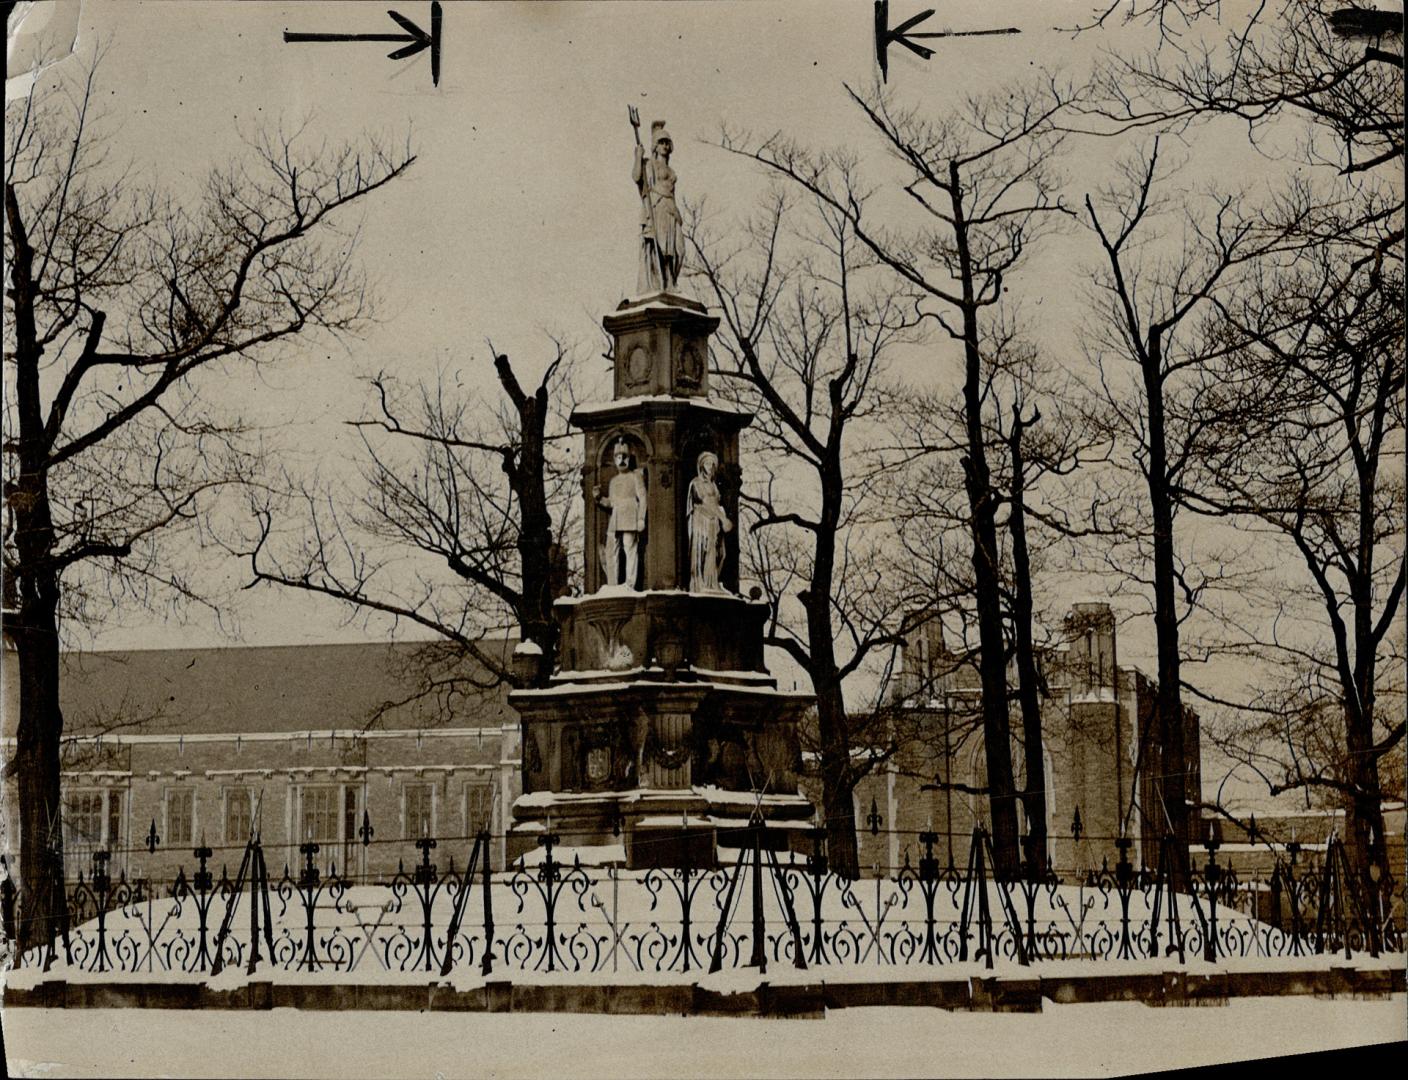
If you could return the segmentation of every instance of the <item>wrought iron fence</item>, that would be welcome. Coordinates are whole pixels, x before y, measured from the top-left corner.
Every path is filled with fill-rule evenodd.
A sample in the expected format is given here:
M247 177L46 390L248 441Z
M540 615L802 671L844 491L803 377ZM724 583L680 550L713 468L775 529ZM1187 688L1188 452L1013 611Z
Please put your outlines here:
M1063 881L1046 867L1026 867L1013 881L994 878L991 841L982 827L971 833L966 866L939 865L934 832L919 834L923 855L891 876L850 881L829 871L819 829L810 856L781 858L768 844L766 826L755 818L732 865L636 871L592 868L561 858L559 835L543 835L533 858L497 872L490 866L490 836L478 834L461 869L436 863L437 839L416 841L417 857L384 884L365 884L317 868L318 843L301 844L302 866L272 881L259 837L250 839L235 875L210 869L211 848L195 847L196 872L180 870L168 887L108 874L109 853L96 853L92 872L69 889L67 926L46 946L17 959L21 965L63 970L182 973L200 979L230 967L347 972L661 972L693 973L735 967L815 968L1012 962L1021 965L1068 959L1219 958L1401 951L1405 941L1395 916L1361 896L1339 841L1331 840L1322 859L1280 860L1268 879L1243 878L1219 860L1212 840L1184 890L1172 888L1170 848L1165 846L1153 871L1133 867L1123 842L1116 865ZM12 887L2 903L9 940L18 916Z

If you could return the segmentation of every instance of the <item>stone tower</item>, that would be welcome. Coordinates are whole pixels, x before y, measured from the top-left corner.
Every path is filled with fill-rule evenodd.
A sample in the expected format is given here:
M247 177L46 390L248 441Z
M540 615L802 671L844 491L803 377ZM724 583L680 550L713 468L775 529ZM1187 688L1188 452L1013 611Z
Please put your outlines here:
M1117 667L1116 622L1112 608L1105 602L1075 603L1065 619L1067 706L1063 724L1048 736L1053 746L1053 775L1047 779L1054 792L1052 829L1058 833L1070 832L1074 810L1079 807L1085 844L1079 851L1068 841L1057 841L1056 860L1063 866L1091 860L1093 851L1115 862L1114 841L1131 827L1130 811L1137 760L1133 708L1137 703L1134 688L1126 684L1133 674Z
M564 848L623 848L630 866L705 864L715 859L717 845L736 845L754 807L761 806L773 845L786 847L789 823L805 828L814 811L798 790L800 769L799 724L812 701L810 695L782 692L764 666L763 632L769 605L738 595L739 433L753 417L709 396L709 339L719 322L698 302L661 290L623 303L602 321L613 342L614 400L579 407L570 418L584 433L585 596L559 598L554 609L561 628L559 667L544 689L517 691L508 698L522 719L522 796L513 803L510 856L533 847L546 830L557 834Z

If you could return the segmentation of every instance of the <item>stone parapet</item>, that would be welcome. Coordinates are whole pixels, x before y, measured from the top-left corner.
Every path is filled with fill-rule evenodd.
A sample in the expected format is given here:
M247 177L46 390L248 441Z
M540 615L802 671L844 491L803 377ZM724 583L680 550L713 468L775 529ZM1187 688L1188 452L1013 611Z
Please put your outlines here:
M553 685L654 677L669 680L743 682L772 686L776 683L765 672L762 638L763 627L769 611L768 604L725 593L688 593L680 590L639 592L612 588L584 598L562 598L554 606L561 628L559 671L552 680Z

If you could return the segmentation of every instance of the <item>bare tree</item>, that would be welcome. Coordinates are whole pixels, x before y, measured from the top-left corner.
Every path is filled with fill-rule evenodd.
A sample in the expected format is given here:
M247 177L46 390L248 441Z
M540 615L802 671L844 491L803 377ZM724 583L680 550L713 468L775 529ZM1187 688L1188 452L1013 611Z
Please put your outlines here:
M1153 25L1157 30L1160 42L1176 43L1202 19L1221 15L1223 0L1105 0L1090 9L1090 15L1067 29L1077 33L1101 29L1117 25L1140 24Z
M1057 373L1036 357L1022 353L1011 374L1010 417L997 416L997 429L1006 456L998 480L1007 512L1003 524L1010 543L1010 571L1004 591L1012 634L1024 760L1022 797L1028 829L1026 859L1029 872L1040 873L1047 845L1046 778L1042 751L1048 737L1042 722L1043 702L1050 696L1042 658L1051 645L1038 640L1035 573L1056 560L1051 555L1059 544L1071 545L1110 533L1115 527L1099 493L1077 509L1073 504L1071 482L1078 471L1108 460L1113 443L1103 426L1089 423L1089 412L1072 384L1063 385Z
M1053 163L1064 137L1055 120L1077 95L1072 87L1044 76L1032 83L967 100L962 108L935 121L899 107L879 92L866 96L849 91L905 173L901 189L916 217L892 229L871 220L853 158L836 154L815 156L777 137L754 144L726 139L725 146L754 160L807 191L845 217L860 244L922 298L916 309L936 322L961 349L966 440L964 471L970 517L984 717L984 737L994 850L999 874L1013 876L1019 863L1015 789L1011 756L996 517L998 507L984 433L983 358L987 311L1002 301L1008 280L1031 243L1067 211L1059 200Z
M473 386L442 372L433 385L401 386L384 374L368 381L375 400L370 416L350 422L362 434L364 461L359 491L294 481L293 540L276 521L285 513L269 498L256 508L259 536L247 553L254 584L271 584L332 597L362 614L380 613L434 632L436 640L422 648L419 691L451 705L456 692L502 683L517 687L544 686L556 664L558 629L551 606L569 587L568 556L562 540L568 529L575 470L564 446L568 437L560 403L570 362L559 344L534 390L526 392L506 355L493 358L502 398L490 416ZM485 639L520 632L521 645L512 659Z
M1106 426L1091 422L1083 392L1059 367L1032 347L1015 318L1005 315L991 321L983 355L984 436L991 461L1000 565L1000 596L1007 647L1004 662L1016 670L1008 704L1020 716L1020 731L1014 741L1022 756L1021 798L1027 829L1025 840L1027 869L1040 871L1047 844L1044 707L1048 692L1044 659L1057 640L1042 630L1038 580L1045 572L1070 565L1073 558L1059 554L1091 536L1111 533L1114 527L1105 498L1079 492L1076 474L1086 466L1107 460L1112 444ZM964 409L941 391L913 395L896 426L898 438L889 475L902 554L892 570L913 600L958 630L953 639L960 644L912 695L927 700L957 666L976 666L979 650L971 639L976 622L971 559L954 561L951 552L969 523L962 509L961 460L968 450ZM935 787L987 794L987 787L970 779L956 783L944 774L924 778ZM955 706L946 702L951 733Z
M1306 119L1302 161L1340 173L1338 184L1324 180L1321 168L1293 180L1265 212L1270 226L1302 248L1305 265L1275 263L1275 270L1253 273L1242 297L1219 302L1204 335L1211 363L1203 368L1180 424L1195 425L1207 456L1186 455L1189 472L1175 496L1197 512L1236 517L1243 528L1261 527L1291 539L1313 582L1313 596L1328 616L1318 640L1287 642L1287 592L1271 590L1262 599L1268 620L1251 613L1203 651L1211 658L1226 650L1286 661L1290 671L1235 706L1243 716L1261 718L1223 748L1268 776L1272 790L1306 787L1337 792L1349 807L1347 844L1363 883L1383 851L1376 846L1378 784L1371 767L1394 747L1395 732L1379 727L1373 706L1376 659L1389 639L1396 594L1382 582L1385 506L1377 501L1378 447L1371 465L1362 455L1374 442L1343 403L1371 413L1363 394L1385 374L1373 351L1331 361L1327 339L1359 342L1362 334L1330 328L1349 294L1365 301L1379 331L1395 332L1362 284L1370 273L1400 289L1404 230L1402 184L1404 113L1402 13L1346 4L1340 0L1286 0L1224 15L1219 5L1141 0L1100 14L1160 20L1160 46L1143 55L1110 58L1094 112L1127 127L1181 128L1210 117L1234 117L1244 122L1254 143L1267 136L1274 151L1286 116ZM1221 28L1209 39L1207 23L1181 43L1162 32L1171 13L1186 26L1211 15ZM1359 473L1334 511L1318 501L1338 469ZM1261 449L1280 446L1297 424L1315 434L1289 457L1261 460ZM1344 739L1327 738L1322 727L1330 699L1342 702ZM1326 373L1354 368L1364 383L1348 394ZM1271 372L1267 360L1273 347L1298 359ZM1391 615L1379 633L1371 612L1386 604ZM1249 445L1248 435L1272 429L1281 434ZM1269 406L1271 419L1257 418L1256 409ZM1276 475L1283 486L1274 492L1267 477ZM1304 472L1300 489L1290 479L1296 471ZM1363 608L1367 624L1348 614Z
M1338 244L1318 244L1289 263L1259 268L1235 295L1220 301L1206 332L1224 345L1221 362L1204 370L1203 400L1215 394L1238 403L1209 435L1180 495L1202 512L1263 524L1290 543L1305 568L1308 590L1291 589L1274 622L1244 627L1228 648L1281 664L1290 676L1241 713L1251 718L1250 732L1238 731L1228 748L1265 778L1271 793L1304 789L1331 795L1346 809L1346 846L1365 896L1373 897L1389 877L1382 804L1401 791L1401 764L1390 769L1397 782L1384 785L1379 763L1400 757L1404 736L1402 685L1392 688L1404 658L1400 614L1405 586L1403 539L1404 328L1402 262L1381 250L1385 221L1363 236L1362 200Z
M744 564L765 590L773 610L765 641L785 651L808 675L817 700L816 738L829 857L837 872L854 877L858 872L853 792L858 782L894 752L888 733L872 707L847 708L845 683L883 650L897 645L904 628L881 567L882 516L864 458L890 395L883 373L885 357L909 334L917 320L857 239L847 216L820 198L791 206L779 194L750 226L744 246L726 249L695 233L700 271L722 315L725 332L715 339L714 373L724 395L755 412L753 457L764 478L743 488L740 499L751 518ZM799 621L789 611L794 598L801 604Z
M366 287L351 258L356 234L338 226L344 210L406 173L414 155L379 142L304 149L298 135L267 134L253 140L247 162L211 172L199 203L187 209L120 170L105 143L91 69L74 84L60 82L7 105L5 390L4 495L4 591L19 665L20 703L16 750L8 768L18 781L22 903L21 948L50 939L64 906L59 761L63 722L59 702L60 621L95 617L99 588L114 598L190 597L195 591L179 572L175 546L201 539L214 492L247 478L248 457L239 448L244 425L216 410L210 380L229 376L235 362L273 359L281 343L319 332L352 332L370 316Z
M1220 357L1224 344L1201 333L1201 321L1244 269L1276 252L1295 249L1296 222L1273 226L1239 209L1239 195L1209 195L1205 214L1185 202L1180 209L1186 220L1183 250L1163 258L1147 250L1143 242L1166 207L1159 193L1159 143L1155 138L1146 154L1124 165L1125 185L1086 199L1089 222L1102 248L1105 266L1095 282L1103 329L1096 332L1093 349L1117 424L1130 439L1147 498L1157 656L1156 730L1165 766L1156 781L1162 805L1142 808L1160 834L1173 838L1175 875L1186 877L1191 809L1200 794L1185 789L1190 764L1186 751L1180 644L1181 593L1185 608L1197 604L1217 573L1179 560L1175 540L1175 519L1179 503L1187 501L1190 472L1200 453L1204 434L1226 405L1225 399L1204 395L1181 414L1170 415L1170 403L1181 387ZM1106 362L1117 357L1133 366L1134 386L1128 391Z
M1095 21L1104 22L1119 9L1130 19L1157 22L1162 46L1203 24L1176 48L1157 47L1143 54L1110 57L1103 82L1105 92L1095 110L1126 125L1166 127L1213 116L1231 116L1245 121L1254 140L1273 122L1288 114L1300 114L1332 138L1333 145L1323 152L1313 140L1307 148L1311 159L1332 164L1346 174L1402 165L1404 150L1402 12L1347 7L1346 0L1285 0L1257 5L1246 13L1223 12L1221 4L1204 0L1138 0L1128 5L1114 4ZM1208 39L1209 21L1215 21L1220 32Z

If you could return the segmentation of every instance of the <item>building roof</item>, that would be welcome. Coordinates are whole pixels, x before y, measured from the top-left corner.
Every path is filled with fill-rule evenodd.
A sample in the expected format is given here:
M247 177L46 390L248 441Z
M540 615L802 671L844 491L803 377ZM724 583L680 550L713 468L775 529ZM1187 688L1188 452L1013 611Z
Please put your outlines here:
M244 733L365 728L410 729L501 725L516 718L506 703L507 686L480 689L472 684L492 681L482 666L464 657L449 658L444 642L401 642L87 652L65 654L62 660L61 697L66 733L189 734ZM509 661L515 641L496 639L480 645ZM431 673L441 685L433 694L419 694ZM13 733L13 719L6 717L7 736Z

